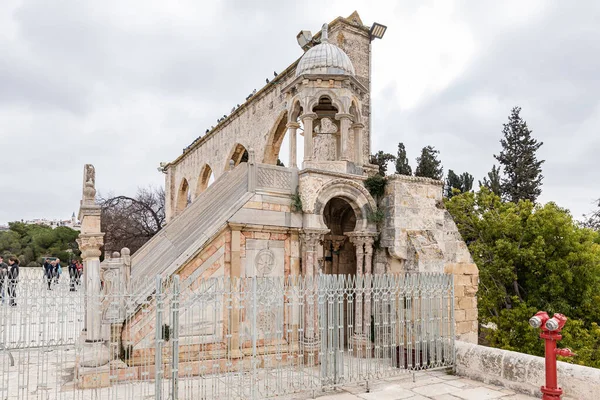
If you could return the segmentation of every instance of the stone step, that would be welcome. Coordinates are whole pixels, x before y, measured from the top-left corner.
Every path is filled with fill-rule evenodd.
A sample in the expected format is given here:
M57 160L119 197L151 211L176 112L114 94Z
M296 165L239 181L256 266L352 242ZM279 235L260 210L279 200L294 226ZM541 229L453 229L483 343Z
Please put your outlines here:
M154 288L136 287L136 282L159 274L166 278L172 274L182 265L201 250L208 240L220 231L230 217L250 199L253 194L248 192L248 167L246 163L242 163L232 171L228 172L209 187L191 204L139 250L132 256L132 279L133 287L141 294Z

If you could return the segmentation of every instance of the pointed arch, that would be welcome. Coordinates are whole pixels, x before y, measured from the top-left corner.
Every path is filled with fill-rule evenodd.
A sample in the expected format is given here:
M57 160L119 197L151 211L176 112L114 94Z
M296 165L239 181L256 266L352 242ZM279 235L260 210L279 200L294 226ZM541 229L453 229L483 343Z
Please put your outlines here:
M198 183L196 189L195 197L199 196L211 183L211 177L213 173L212 169L209 164L205 164L202 168L198 179Z
M337 110L337 112L342 113L347 113L347 108L343 102L343 100L338 97L335 93L330 90L320 90L313 98L312 96L308 106L306 112L313 112L314 107L319 104L320 100L324 97L326 97L330 99L333 105Z
M277 164L277 161L282 142L286 134L287 130L286 126L287 122L288 112L289 111L285 110L281 112L272 128L269 133L265 148L265 152L263 158L263 163L273 165Z
M230 161L233 160L235 166L239 165L242 162L247 162L248 156L248 152L247 147L239 143L235 143L232 148L227 159L224 169L224 171L228 171L230 167L229 164Z
M186 178L183 178L179 186L177 197L176 210L176 214L178 214L184 210L187 207L191 200L189 184Z

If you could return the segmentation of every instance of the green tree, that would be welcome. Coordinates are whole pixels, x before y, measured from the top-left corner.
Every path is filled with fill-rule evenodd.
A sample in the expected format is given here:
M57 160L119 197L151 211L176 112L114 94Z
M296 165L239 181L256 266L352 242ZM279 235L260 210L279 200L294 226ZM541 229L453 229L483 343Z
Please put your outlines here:
M472 188L474 177L467 172L462 173L461 175L457 175L453 170L449 170L448 175L446 180L445 191L445 197L450 198L456 194L463 193L470 191Z
M587 355L574 361L585 365L600 366L597 347L599 340L597 323L600 319L600 246L598 242L598 232L579 226L573 219L569 212L552 203L541 206L527 200L516 203L501 201L500 197L484 187L477 193L470 192L457 195L446 201L446 207L453 217L479 269L480 281L478 295L479 318L482 324L493 323L498 329L484 329L487 340L494 346L540 355L541 348L537 335L529 333L526 328L527 319L538 310L563 313L570 319L569 326L573 336L573 347L578 354L581 347Z
M387 166L388 162L397 160L393 154L386 153L381 150L374 154L370 156L370 164L377 165L379 169L379 173L381 176L385 176L387 172Z
M501 181L500 172L500 168L493 164L492 171L488 172L487 177L484 177L483 181L479 181L479 187L483 186L498 196L502 197Z
M68 262L70 258L79 256L80 253L76 242L79 232L67 227L58 227L54 229L46 225L25 224L21 222L13 222L9 224L9 230L4 232L0 232L0 254L5 255L11 254L18 257L22 266L40 266L42 258L48 256L60 257L61 261Z
M541 191L543 177L541 173L541 166L544 160L538 160L535 153L543 144L532 137L526 122L520 116L521 107L513 107L508 123L503 125L503 133L504 137L501 141L502 149L499 155L494 155L503 168L505 176L501 184L502 192L506 200L514 202L521 200L528 200L535 202Z
M424 177L440 180L443 178L443 168L441 165L441 161L437 158L439 154L438 150L431 146L427 146L422 149L421 155L416 159L417 165L415 172L415 176Z
M404 175L408 175L408 176L412 175L412 170L409 164L404 144L401 141L398 145L398 149L395 163L396 171L395 169L396 174Z

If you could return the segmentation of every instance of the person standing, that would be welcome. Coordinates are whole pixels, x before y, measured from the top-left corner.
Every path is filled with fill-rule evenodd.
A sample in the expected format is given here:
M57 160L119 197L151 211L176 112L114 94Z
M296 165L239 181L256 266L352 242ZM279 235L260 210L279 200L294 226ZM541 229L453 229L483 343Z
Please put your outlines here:
M80 285L81 285L81 277L83 273L83 263L82 265L81 261L77 260L77 265L76 263L77 271L77 284Z
M54 273L55 279L55 283L58 284L59 282L60 277L62 273L62 269L59 258L57 258L55 262L55 269Z
M5 292L4 283L7 278L8 274L8 266L5 262L4 264L3 256L0 255L0 298L2 302L4 302Z
M10 300L10 306L14 307L17 305L15 300L16 298L16 290L19 273L19 261L17 257L11 256L8 260L9 266L10 268L8 272L8 293Z
M76 260L72 260L68 267L68 269L70 280L70 290L71 292L76 291L75 286L77 279L78 272L77 269L77 265Z
M47 258L46 258L44 263L43 266L44 267L46 280L47 280L48 290L52 290L51 287L51 282L52 284L54 266L53 266L51 261Z

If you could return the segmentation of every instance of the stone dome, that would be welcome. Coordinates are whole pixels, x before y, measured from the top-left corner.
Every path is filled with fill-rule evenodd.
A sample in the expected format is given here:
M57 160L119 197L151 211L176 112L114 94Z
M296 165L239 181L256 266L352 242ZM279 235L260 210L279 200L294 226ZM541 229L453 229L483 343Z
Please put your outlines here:
M327 23L323 27L320 44L309 49L300 60L296 69L296 77L306 74L321 74L348 75L355 76L354 66L346 53L341 49L328 41L327 28Z

